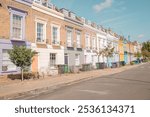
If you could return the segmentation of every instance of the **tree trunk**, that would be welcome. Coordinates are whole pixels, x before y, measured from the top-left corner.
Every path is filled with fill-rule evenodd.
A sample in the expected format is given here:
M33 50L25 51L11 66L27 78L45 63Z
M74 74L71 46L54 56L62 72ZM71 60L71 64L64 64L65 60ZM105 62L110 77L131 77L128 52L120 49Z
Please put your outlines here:
M99 58L101 57L99 55L98 57L98 62L100 62Z
M109 67L109 63L108 58L107 56L107 67Z
M24 80L23 73L23 69L21 69L21 74L22 82Z

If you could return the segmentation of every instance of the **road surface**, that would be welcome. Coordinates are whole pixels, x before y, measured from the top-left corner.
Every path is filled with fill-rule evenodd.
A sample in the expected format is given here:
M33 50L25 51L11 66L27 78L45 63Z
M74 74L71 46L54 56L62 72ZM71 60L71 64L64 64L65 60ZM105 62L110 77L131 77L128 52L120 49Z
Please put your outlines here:
M123 100L146 100L150 99L150 64L143 64L143 65L136 68L131 69L123 72L111 75L101 77L89 80L75 84L68 86L62 87L53 91L54 92L47 92L34 97L24 97L24 99L37 100Z

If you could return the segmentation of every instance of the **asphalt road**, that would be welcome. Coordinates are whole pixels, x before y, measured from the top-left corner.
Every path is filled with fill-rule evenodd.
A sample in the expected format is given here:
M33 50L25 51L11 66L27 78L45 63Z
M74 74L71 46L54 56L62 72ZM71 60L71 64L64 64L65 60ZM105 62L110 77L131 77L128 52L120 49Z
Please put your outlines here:
M105 76L82 82L68 86L63 87L52 92L47 92L43 94L39 95L35 97L27 97L24 99L45 100L123 100L145 100L150 99L150 64L144 64L144 65L119 73L113 75Z

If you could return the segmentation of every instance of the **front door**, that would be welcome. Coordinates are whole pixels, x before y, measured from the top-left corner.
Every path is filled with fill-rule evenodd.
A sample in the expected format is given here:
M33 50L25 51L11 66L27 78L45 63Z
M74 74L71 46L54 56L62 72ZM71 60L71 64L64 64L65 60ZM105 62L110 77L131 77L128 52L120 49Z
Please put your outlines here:
M65 64L68 65L69 65L69 59L68 54L65 54L64 60L65 58Z

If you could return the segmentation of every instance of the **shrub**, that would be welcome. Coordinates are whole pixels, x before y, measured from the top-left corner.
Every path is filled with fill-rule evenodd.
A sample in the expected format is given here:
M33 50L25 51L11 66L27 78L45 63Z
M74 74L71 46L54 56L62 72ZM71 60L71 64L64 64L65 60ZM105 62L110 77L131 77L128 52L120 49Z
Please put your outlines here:
M130 62L130 65L134 65L134 62Z
M39 76L40 77L38 72L33 72L35 73L24 73L24 79L33 79L38 78L39 80ZM10 74L7 76L8 78L13 80L17 79L21 79L22 76L21 73L17 73L19 74Z

